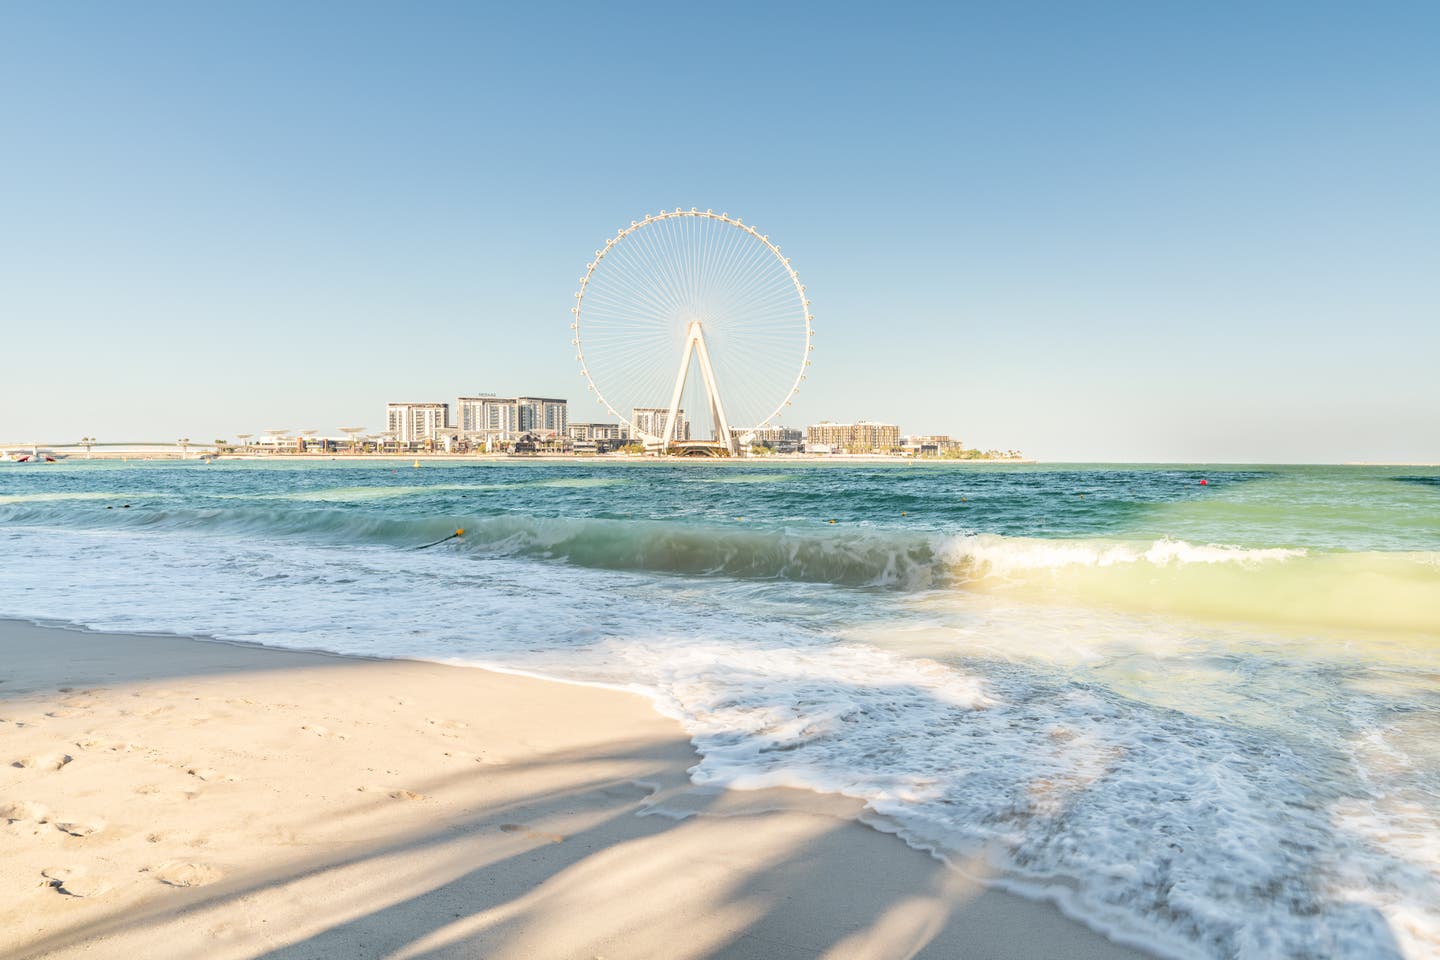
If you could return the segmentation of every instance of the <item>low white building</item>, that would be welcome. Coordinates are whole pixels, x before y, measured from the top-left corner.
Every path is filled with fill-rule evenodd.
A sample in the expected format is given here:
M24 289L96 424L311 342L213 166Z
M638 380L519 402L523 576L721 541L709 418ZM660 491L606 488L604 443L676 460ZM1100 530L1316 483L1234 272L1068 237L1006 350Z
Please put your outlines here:
M622 441L628 439L629 431L626 425L613 422L583 422L581 423L570 423L567 428L567 433L572 440L579 441Z
M802 430L775 425L748 431L732 431L739 438L749 434L751 444L763 446L780 453L793 453L798 451L804 443L805 436Z
M957 454L963 450L963 446L960 440L951 438L947 435L911 435L904 438L901 447L901 452L906 455L913 456L941 456Z

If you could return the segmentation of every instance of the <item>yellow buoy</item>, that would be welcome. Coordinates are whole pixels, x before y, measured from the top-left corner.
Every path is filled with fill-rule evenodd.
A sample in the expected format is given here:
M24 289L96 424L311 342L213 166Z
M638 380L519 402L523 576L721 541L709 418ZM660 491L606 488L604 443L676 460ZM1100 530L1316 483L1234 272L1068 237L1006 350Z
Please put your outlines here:
M412 466L415 468L420 468L421 464L417 457L413 462Z

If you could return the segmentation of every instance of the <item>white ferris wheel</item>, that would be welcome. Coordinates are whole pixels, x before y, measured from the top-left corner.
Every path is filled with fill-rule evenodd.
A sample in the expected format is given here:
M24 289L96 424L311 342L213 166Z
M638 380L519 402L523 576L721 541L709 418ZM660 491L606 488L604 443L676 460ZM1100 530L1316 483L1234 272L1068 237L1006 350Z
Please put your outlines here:
M803 284L778 245L739 218L707 210L676 208L633 221L596 251L576 294L571 329L581 372L601 404L618 419L630 425L631 436L662 452L679 443L716 447L733 454L761 428L772 425L797 392L811 361L813 317ZM698 433L706 419L712 434L707 444Z

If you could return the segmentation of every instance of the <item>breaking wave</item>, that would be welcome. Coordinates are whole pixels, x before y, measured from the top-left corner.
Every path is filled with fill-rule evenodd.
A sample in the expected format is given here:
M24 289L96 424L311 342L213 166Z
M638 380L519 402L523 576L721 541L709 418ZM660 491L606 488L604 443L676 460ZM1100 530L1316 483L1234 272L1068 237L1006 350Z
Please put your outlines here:
M1010 597L1240 621L1423 631L1440 621L1440 553L1323 551L1278 547L1256 548L1165 539L1149 541L1027 538L985 534L948 536L864 527L779 527L736 520L733 525L626 519L540 517L516 514L412 518L336 508L297 511L284 504L212 508L170 508L160 503L115 506L92 506L93 526L203 535L297 538L335 544L419 547L462 528L465 535L438 548L460 554L538 559L596 569L755 580L773 580L899 591L1006 591ZM74 503L39 500L0 503L0 521L31 525L74 521Z

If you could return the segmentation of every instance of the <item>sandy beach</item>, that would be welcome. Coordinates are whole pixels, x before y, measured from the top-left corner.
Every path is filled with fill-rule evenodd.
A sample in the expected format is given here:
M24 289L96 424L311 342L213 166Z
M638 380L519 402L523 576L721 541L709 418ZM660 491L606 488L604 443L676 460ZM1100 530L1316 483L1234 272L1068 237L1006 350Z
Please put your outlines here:
M3 957L412 958L670 958L1139 957L1066 918L1056 908L996 891L856 821L857 804L796 791L720 792L693 789L685 773L695 756L681 730L639 695L430 663L355 659L162 636L116 635L0 620L0 884Z

